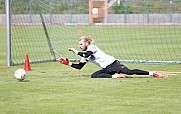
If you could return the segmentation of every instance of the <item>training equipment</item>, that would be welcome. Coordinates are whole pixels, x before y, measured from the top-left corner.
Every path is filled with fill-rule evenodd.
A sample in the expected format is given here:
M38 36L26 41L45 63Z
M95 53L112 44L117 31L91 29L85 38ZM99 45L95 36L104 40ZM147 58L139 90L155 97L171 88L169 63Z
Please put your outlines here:
M154 74L153 72L153 77L158 78L164 78L164 75L160 73L156 72Z
M30 71L31 69L29 59L28 54L26 54L26 56L24 66L24 70L26 71Z
M153 64L165 63L166 64L177 64L181 63L181 55L180 51L181 37L181 8L179 4L181 4L181 0L118 0L99 0L80 0L15 0L11 0L11 2L7 2L7 21L6 19L7 25L7 65L13 66L14 65L24 65L24 54L31 54L31 63L51 62L56 61L57 57L59 58L59 54L55 54L55 50L63 56L69 58L70 60L74 59L76 60L81 58L73 53L68 53L67 48L71 47L78 48L78 41L81 36L92 36L95 41L95 44L108 54L113 56L122 62ZM101 4L96 3L94 2L98 2Z
M14 76L15 74L16 79L20 80L24 80L26 77L26 71L23 69L18 69L17 71L16 69Z
M62 64L68 65L69 64L69 60L66 58L61 58L60 61L61 65Z

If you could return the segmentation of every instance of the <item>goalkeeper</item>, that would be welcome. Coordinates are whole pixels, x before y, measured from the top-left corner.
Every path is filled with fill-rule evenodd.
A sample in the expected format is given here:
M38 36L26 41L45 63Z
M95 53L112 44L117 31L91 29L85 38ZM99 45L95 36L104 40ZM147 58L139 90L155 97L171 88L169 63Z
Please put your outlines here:
M160 73L156 72L150 72L137 69L134 69L132 70L128 68L113 57L105 53L101 50L95 45L93 45L93 39L89 36L84 36L80 38L79 42L79 46L82 51L83 52L79 52L79 51L72 48L69 48L69 51L71 51L80 56L81 56L81 59L79 63L78 64L74 64L70 62L67 58L62 58L58 61L63 64L68 65L76 69L80 69L79 70L89 61L97 65L102 68L101 70L94 72L91 76L91 78L123 78L127 77L123 74L132 75L134 74L139 75L148 75L152 76L156 78L161 78L165 77Z

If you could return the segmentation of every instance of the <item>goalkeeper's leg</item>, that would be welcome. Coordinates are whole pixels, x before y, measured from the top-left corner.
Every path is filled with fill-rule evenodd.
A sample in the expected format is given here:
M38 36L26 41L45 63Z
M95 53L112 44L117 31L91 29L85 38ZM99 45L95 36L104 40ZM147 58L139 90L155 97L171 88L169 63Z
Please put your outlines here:
M149 72L147 71L142 70L138 69L135 69L131 70L126 67L124 67L124 69L123 67L119 73L121 73L129 75L134 75L132 74L141 75L149 75Z
M136 74L137 75L148 75L152 76L156 78L162 78L165 76L163 74L156 72L150 72L138 69L135 69L131 70L126 67L123 67L125 68L121 68L123 69L119 72L122 73L130 75Z
M129 69L125 70L124 68L123 72L124 74L133 75L133 74L140 75L149 75L149 72L148 71L144 71L139 69L135 69L131 70Z
M104 69L102 69L96 72L91 75L91 78L112 78L112 75L105 72L107 71Z
M107 69L103 69L101 70L100 70L96 72L91 75L91 78L126 78L124 74L117 74L116 72L116 75L114 71L108 71Z

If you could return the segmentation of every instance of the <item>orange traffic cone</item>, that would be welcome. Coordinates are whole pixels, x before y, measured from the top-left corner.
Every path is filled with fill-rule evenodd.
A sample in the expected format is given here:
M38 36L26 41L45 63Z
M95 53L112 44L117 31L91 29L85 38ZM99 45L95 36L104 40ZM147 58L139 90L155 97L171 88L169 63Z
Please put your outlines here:
M30 71L31 69L29 59L28 54L26 54L26 56L24 66L24 70L26 71Z

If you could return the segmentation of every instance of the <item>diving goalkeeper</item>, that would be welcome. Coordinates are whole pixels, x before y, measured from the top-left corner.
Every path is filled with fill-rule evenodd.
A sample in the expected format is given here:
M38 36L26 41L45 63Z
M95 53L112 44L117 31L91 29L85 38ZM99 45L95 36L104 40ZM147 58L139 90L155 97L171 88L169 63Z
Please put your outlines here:
M93 39L89 36L84 36L80 38L79 42L79 46L82 51L83 52L79 52L79 51L72 48L69 48L69 51L73 52L78 55L81 56L80 62L78 64L74 64L71 62L66 58L62 58L59 60L62 64L71 66L72 67L79 70L83 68L85 64L89 61L100 67L102 68L91 75L91 78L125 78L127 77L123 74L132 75L134 74L139 75L148 75L152 76L156 78L161 78L165 77L160 73L156 72L150 72L138 69L134 69L132 70L128 68L113 57L105 53L101 50L95 45L93 45Z

